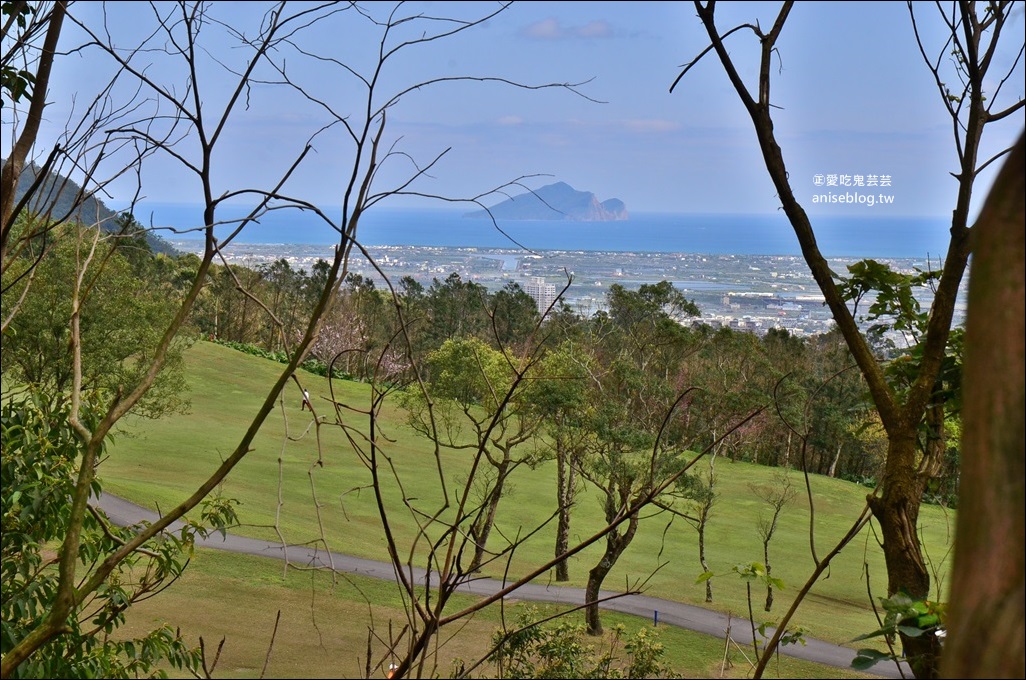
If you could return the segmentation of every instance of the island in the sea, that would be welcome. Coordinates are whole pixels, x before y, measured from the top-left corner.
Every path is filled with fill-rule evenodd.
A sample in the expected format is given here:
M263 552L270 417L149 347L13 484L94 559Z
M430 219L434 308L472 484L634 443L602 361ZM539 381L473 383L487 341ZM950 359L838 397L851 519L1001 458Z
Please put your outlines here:
M627 220L628 216L625 204L620 200L615 198L600 202L593 193L576 190L565 182L558 182L512 197L485 210L474 211L464 216L470 218L488 218L490 213L495 220L556 220L579 221L604 221Z

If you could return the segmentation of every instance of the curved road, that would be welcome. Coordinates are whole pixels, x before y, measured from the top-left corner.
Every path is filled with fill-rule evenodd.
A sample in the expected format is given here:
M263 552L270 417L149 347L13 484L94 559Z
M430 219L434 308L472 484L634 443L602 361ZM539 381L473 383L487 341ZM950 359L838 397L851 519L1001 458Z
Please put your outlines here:
M327 554L323 551L301 546L288 546L229 534L224 537L216 534L196 542L199 546L258 556L283 559L287 556L289 561L314 566L331 567L338 571L391 581L396 580L392 564L335 553ZM728 617L722 613L687 604L641 595L632 594L613 598L602 603L601 608L652 619L658 611L658 622L722 638L727 630ZM849 670L855 650L807 637L805 645L790 645L780 648L780 654ZM517 590L511 598L581 606L585 601L584 588L531 583ZM118 497L104 494L98 504L115 524L126 526L145 520L152 522L158 519L157 513ZM504 585L501 581L487 578L475 578L459 586L459 592L484 596L498 592ZM873 674L888 678L903 678L894 664L880 663L872 669ZM617 593L601 591L600 598L614 597ZM423 584L424 572L420 569L414 576ZM912 677L907 665L903 665L906 677ZM744 624L747 619L735 618L735 624Z

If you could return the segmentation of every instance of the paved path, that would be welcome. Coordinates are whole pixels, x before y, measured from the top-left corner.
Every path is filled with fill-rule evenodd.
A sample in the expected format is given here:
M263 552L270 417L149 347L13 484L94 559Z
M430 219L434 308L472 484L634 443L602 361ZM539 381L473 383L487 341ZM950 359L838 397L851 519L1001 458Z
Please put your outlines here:
M331 567L338 571L391 581L396 580L392 564L299 546L284 547L280 544L229 534L222 538L219 533L197 542L204 547L279 559L287 557L292 562L305 565ZM687 604L641 595L626 595L602 603L601 608L652 619L658 611L658 622L722 638L728 626L728 616L722 613ZM849 670L855 650L814 639L806 638L806 645L790 645L780 648L780 654ZM538 601L581 606L585 600L585 589L551 584L529 583L517 590L509 599ZM114 523L125 526L144 520L153 522L159 517L155 512L120 498L105 494L98 503ZM484 596L497 592L504 586L500 580L477 577L458 587L459 592ZM881 677L902 678L895 664L880 663L871 670ZM744 645L747 618L733 618L733 625L738 643ZM414 576L423 584L424 571L419 570ZM616 593L601 591L600 598L611 597ZM910 670L905 666L905 677L912 677Z

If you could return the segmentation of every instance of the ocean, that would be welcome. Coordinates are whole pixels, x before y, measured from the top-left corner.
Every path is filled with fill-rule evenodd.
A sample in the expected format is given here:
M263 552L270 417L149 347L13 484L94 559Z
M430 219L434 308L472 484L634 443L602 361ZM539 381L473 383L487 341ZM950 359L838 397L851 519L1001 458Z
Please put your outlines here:
M362 217L358 237L365 246L387 245L527 249L542 251L669 252L704 254L775 255L801 255L796 238L784 215L770 215L632 213L629 220L609 222L534 221L500 221L501 232L489 221L462 217L464 213L438 209L372 208ZM935 260L945 254L948 226L941 217L900 217L813 216L813 224L821 250L826 257L931 258ZM331 245L339 240L336 232L311 214L281 210L264 215L259 224L250 224L236 241L242 243ZM176 228L180 233L156 232L166 238L189 238L180 231L194 226L200 218L199 206L179 204L152 204L136 209L135 218L144 225ZM224 207L219 220L237 219L245 213L240 207ZM221 238L230 230L224 225L215 230Z

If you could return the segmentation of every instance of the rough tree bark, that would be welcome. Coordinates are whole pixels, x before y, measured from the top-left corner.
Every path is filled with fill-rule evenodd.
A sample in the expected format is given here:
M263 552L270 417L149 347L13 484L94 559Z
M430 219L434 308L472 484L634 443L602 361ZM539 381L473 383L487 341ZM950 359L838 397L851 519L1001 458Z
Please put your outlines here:
M24 124L15 142L10 150L0 178L0 224L3 228L0 232L0 261L6 265L8 240L14 221L14 214L16 190L27 158L35 143L44 112L52 67L67 8L67 2L55 2L48 19L47 30L34 77L34 93L30 101Z
M947 636L942 662L942 676L952 678L1026 678L1026 576L1024 535L1026 531L1026 435L1026 404L1024 307L1026 303L1024 264L1026 260L1026 179L1024 141L1022 135L999 175L977 222L970 282L966 332L961 485Z
M576 476L575 469L568 459L570 455L561 441L557 441L557 488L558 512L555 551L557 557L566 553L569 547L570 535L571 510L573 506L574 492L576 485ZM557 582L565 582L569 580L569 565L566 559L557 562L555 576Z
M601 559L589 572L585 595L586 609L585 615L588 635L600 636L603 632L599 608L599 599L602 583L619 558L633 540L639 525L640 513L635 511L630 513L626 528L622 533L618 530L610 531L606 536L605 550ZM607 522L614 523L625 507L630 507L629 500L621 493L619 507L615 501L612 493L607 492L606 515Z
M502 498L512 462L508 450L505 450L503 460L495 467L497 475L494 485L489 491L483 506L478 516L473 523L470 532L474 545L474 553L468 569L471 573L479 571L486 557L488 539L495 522L499 503Z

